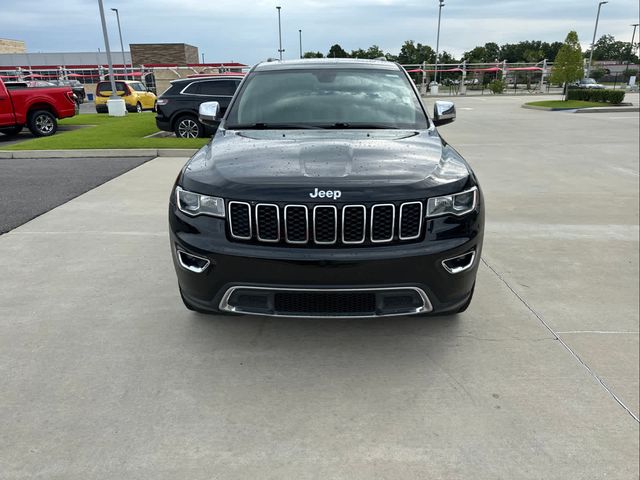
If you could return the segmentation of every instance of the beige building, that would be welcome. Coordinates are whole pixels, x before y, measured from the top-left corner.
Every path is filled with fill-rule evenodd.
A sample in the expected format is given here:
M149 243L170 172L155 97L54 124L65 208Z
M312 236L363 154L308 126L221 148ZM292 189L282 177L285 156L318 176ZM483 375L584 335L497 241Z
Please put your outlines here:
M183 66L189 64L197 64L201 62L198 56L198 48L194 46L182 43L159 43L157 44L130 44L131 60L134 66L148 65L167 64L178 65Z
M0 38L0 53L12 54L19 53L26 53L26 45L24 41Z

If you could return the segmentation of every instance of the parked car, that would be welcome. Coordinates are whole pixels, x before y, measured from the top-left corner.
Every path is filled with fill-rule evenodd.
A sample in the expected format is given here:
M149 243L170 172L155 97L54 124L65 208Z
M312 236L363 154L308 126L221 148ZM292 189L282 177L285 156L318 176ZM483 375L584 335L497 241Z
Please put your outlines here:
M70 86L72 89L78 100L78 103L84 103L86 98L86 93L85 88L83 84L77 80L52 80L51 83L60 86Z
M584 78L574 83L576 84L573 85L578 88L585 89L603 89L607 88L604 85L597 83L595 79L591 78Z
M217 125L203 125L198 119L198 109L201 103L209 101L217 101L223 114L242 79L242 75L233 76L226 75L213 77L199 77L175 80L171 82L171 87L158 97L157 106L156 123L159 129L166 131L173 131L179 138L194 138L214 134Z
M17 135L26 125L34 136L51 136L57 131L57 120L74 116L77 112L77 105L70 87L52 87L32 88L16 86L8 89L0 78L0 133L7 135Z
M155 110L157 96L153 93L139 81L121 80L115 81L117 95L123 98L125 101L127 111L140 113L145 110ZM96 87L95 106L97 113L107 113L107 102L112 92L111 81L100 81Z
M184 306L197 312L302 317L368 317L419 314L454 314L464 311L472 300L480 259L484 229L484 201L476 176L460 154L439 135L436 126L453 121L456 114L453 102L436 101L431 121L416 87L402 66L382 60L326 59L262 62L250 70L221 120L219 102L204 102L198 109L201 123L221 122L212 140L189 160L178 176L169 199L170 246Z

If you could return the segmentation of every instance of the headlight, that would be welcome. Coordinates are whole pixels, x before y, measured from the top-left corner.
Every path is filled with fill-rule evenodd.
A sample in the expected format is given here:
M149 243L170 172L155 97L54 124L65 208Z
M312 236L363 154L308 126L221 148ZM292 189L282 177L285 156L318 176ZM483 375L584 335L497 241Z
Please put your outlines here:
M476 208L477 198L477 187L473 187L472 189L455 194L437 197L429 198L427 205L427 217L431 217L443 215L454 215L459 216L467 214Z
M224 201L222 198L203 195L187 191L179 187L176 187L176 200L179 210L186 214L191 216L204 215L209 215L219 217L225 217L225 210Z

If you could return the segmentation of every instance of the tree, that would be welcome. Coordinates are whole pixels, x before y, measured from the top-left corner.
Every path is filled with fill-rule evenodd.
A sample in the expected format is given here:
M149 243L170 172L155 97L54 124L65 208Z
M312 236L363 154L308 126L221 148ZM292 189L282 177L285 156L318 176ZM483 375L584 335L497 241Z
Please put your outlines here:
M303 58L324 58L324 55L320 52L317 51L317 52L308 51L303 54Z
M367 59L374 59L382 57L386 57L385 53L376 45L373 45L366 50L361 49L353 50L352 51L350 56L354 58Z
M605 60L623 62L629 61L634 63L638 61L638 57L632 53L632 47L630 42L616 41L614 35L604 35L594 44L593 60ZM589 57L590 50L585 51L585 57Z
M570 31L567 36L563 45L560 49L556 57L551 74L550 81L553 83L559 83L564 84L565 99L567 88L569 83L579 80L583 77L583 62L581 48L578 39L578 34L574 31Z
M441 64L453 64L460 63L452 55L445 51L442 51L438 56L438 63Z
M413 40L406 40L404 43L397 58L398 62L402 64L421 64L422 62L435 63L435 51L430 46L420 44L422 43L415 44Z
M327 58L348 58L349 54L338 44L333 44L335 45L332 45L327 55Z

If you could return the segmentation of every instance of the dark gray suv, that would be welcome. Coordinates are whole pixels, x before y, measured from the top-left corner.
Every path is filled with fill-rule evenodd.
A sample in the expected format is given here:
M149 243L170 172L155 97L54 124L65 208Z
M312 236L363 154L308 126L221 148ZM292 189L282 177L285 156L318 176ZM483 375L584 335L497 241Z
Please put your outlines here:
M210 135L216 130L216 126L204 125L198 119L198 108L202 102L215 101L219 103L222 113L226 110L243 76L223 75L225 76L188 78L171 81L171 87L158 97L156 123L159 129L166 131L172 131L180 138L195 138Z

